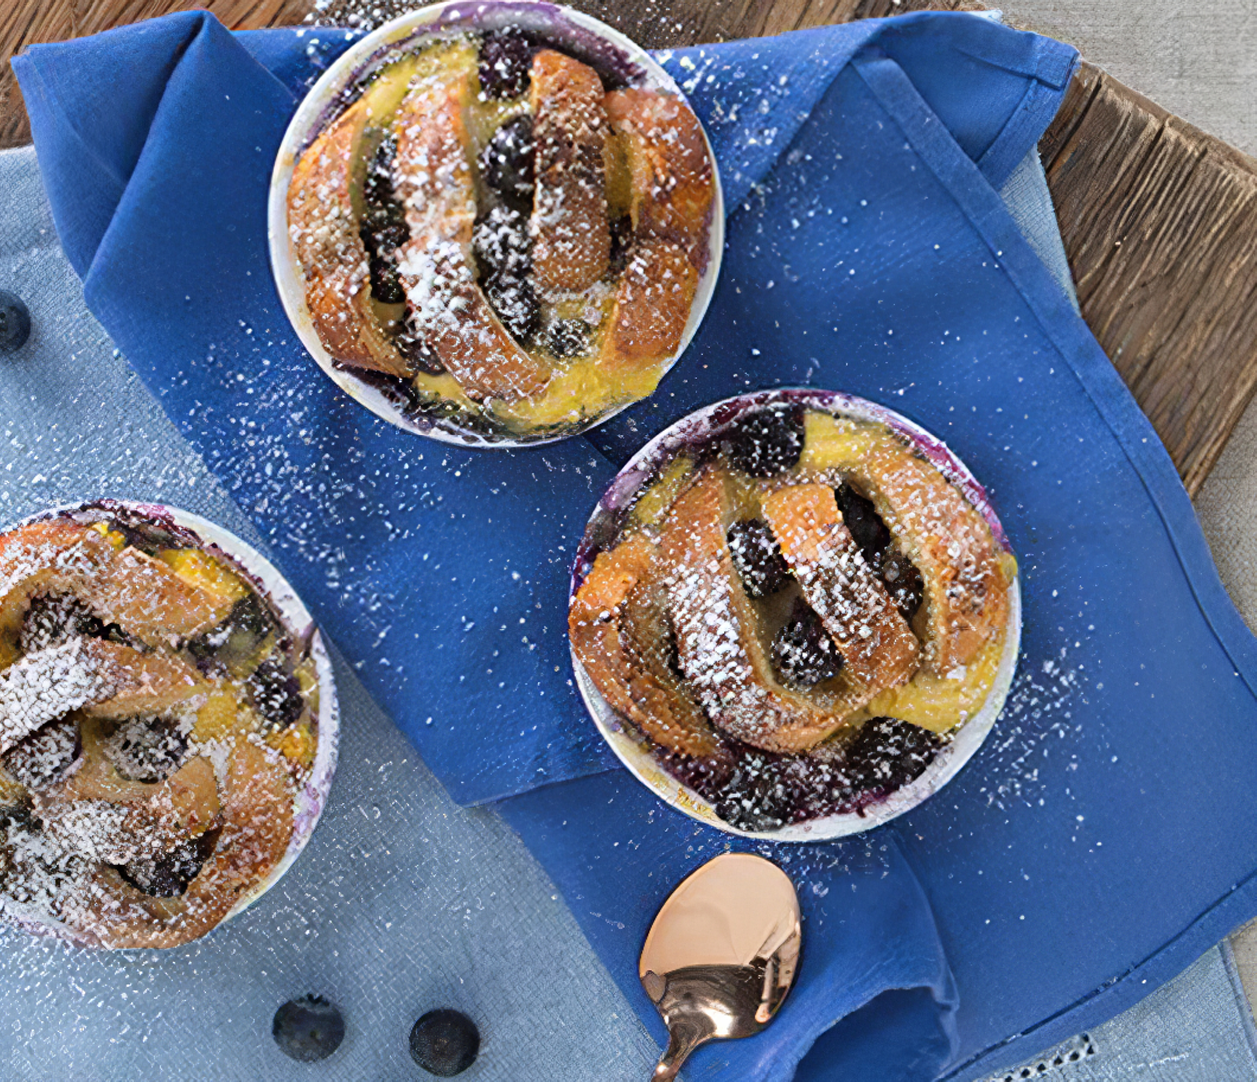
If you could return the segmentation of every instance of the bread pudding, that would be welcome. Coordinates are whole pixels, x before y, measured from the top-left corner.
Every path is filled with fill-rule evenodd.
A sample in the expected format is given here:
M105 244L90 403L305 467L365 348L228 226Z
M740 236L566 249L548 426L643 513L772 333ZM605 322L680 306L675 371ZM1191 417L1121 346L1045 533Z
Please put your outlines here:
M925 773L971 719L1006 692L1015 585L1016 563L982 493L889 411L843 410L810 392L776 392L722 403L658 438L625 470L590 522L574 579L568 626L578 673L621 726L638 737L660 766L735 830L764 832L835 815L861 815Z
M107 503L39 517L0 535L0 911L20 924L83 944L114 947L172 947L202 935L265 889L312 829L335 761L334 696L321 686L320 651L312 627L294 629L267 590L232 557L159 509Z
M640 73L632 79L521 26L507 24L484 30L429 31L388 47L348 87L295 160L286 194L287 228L313 330L337 369L377 390L424 431L460 434L486 442L530 442L572 435L652 392L682 347L703 278L709 267L717 185L713 161L700 123L677 89Z

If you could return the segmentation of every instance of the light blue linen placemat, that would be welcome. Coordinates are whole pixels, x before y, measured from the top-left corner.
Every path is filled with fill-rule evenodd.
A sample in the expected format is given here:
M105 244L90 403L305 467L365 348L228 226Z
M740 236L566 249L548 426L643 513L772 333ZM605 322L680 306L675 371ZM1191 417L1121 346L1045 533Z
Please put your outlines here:
M337 674L343 713L341 762L328 809L308 849L283 881L255 907L200 942L169 952L87 953L0 929L0 1078L114 1080L152 1077L207 1080L419 1077L406 1052L406 1035L416 1015L436 1005L461 1007L481 1025L484 1048L468 1082L549 1080L558 1064L570 1082L636 1082L648 1078L656 1051L531 857L492 811L456 807L341 663ZM257 545L258 538L221 486L184 442L83 305L81 284L61 255L32 151L0 151L0 287L17 291L32 308L32 341L17 354L0 358L0 523L52 504L105 495L169 502L211 518ZM1216 947L1182 976L1118 1019L1028 1065L1032 1075L1070 1082L1240 1082L1257 1077L1246 1005ZM280 1002L307 992L324 993L344 1009L349 1031L342 1049L322 1064L291 1064L269 1038L270 1017ZM1072 297L1072 289L1041 166L1031 156L1012 174L1002 194L1034 248Z

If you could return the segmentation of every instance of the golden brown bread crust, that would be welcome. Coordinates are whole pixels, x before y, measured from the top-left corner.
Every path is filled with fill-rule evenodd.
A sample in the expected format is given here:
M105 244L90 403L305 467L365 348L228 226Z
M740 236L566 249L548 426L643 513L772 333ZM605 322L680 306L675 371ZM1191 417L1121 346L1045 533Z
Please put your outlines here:
M640 593L648 584L657 555L657 546L647 538L640 536L628 539L613 550L600 553L572 603L569 614L569 634L578 659L612 709L625 716L661 747L684 755L705 758L718 754L721 745L696 702L661 658L663 627L654 626L655 644L642 641L652 632L645 625L651 618L644 610L650 601Z
M410 238L399 254L398 271L406 291L409 311L416 332L472 400L495 398L508 403L537 396L547 384L549 375L543 364L519 347L494 314L475 278L472 241L476 210L473 175L468 155L469 138L464 117L467 101L476 91L476 67L465 63L451 78L420 77L402 102L395 124L399 144L394 162L394 189L404 207Z
M686 103L677 97L660 91L629 88L607 94L604 102L612 131L623 141L630 181L630 217L636 238L668 241L681 247L699 274L705 269L708 257L707 237L714 197L714 174L700 122Z
M650 366L679 350L698 283L698 272L679 245L667 240L647 239L635 245L617 286L607 329L600 348L599 363L609 372L623 372L639 366Z
M1001 551L984 517L933 465L887 432L861 460L839 467L845 476L855 480L873 501L897 545L918 569L925 585L923 667L941 677L974 660L985 644L1005 627L1008 613L1008 582L1001 565Z
M601 346L600 363L613 372L652 364L679 351L700 277L708 258L707 239L714 196L713 172L700 124L688 106L676 97L658 91L627 89L609 93L605 100L610 125L625 155L632 234L627 264L617 286L608 328Z
M150 647L172 646L222 622L233 603L228 599L213 596L180 578L170 567L130 546L117 550L106 537L90 526L58 518L28 524L0 537L0 634L11 649L31 598L39 594L66 593L75 595L104 621L118 624Z
M414 367L401 354L372 309L367 254L360 237L351 193L360 185L354 170L363 168L361 146L368 119L366 99L360 99L319 135L296 163L287 195L290 234L299 266L304 270L306 301L316 333L330 354L343 363L407 379Z
M763 512L808 604L815 611L842 654L847 672L857 682L878 692L906 683L917 670L920 650L918 641L890 598L885 586L869 567L842 520L832 488L822 483L785 486L763 500Z
M113 679L113 693L107 698L83 707L87 715L100 718L119 718L143 714L159 714L208 692L209 688L196 670L177 657L141 653L127 646L102 640L84 640L84 650L101 668L110 672Z
M542 49L532 59L530 96L534 121L535 183L531 230L534 239L532 262L537 287L543 291L583 291L603 277L608 267L610 240L603 154L608 131L602 82L593 68L553 50Z
M71 913L76 926L108 948L173 947L203 935L219 923L247 890L255 885L260 875L281 861L292 833L292 794L288 774L276 756L244 740L236 745L228 761L220 834L213 854L181 897L156 897L145 894L123 880L114 868L102 865Z
M722 468L709 466L674 506L661 542L679 663L695 696L714 725L742 742L771 751L786 753L806 751L839 730L873 696L871 691L839 676L835 690L812 689L808 696L791 691L778 681L757 631L758 619L736 573L725 536L730 512Z
M117 552L106 574L97 578L92 598L84 598L111 622L119 624L149 646L173 646L219 624L227 615L233 603L230 599L216 598L181 578L167 565L131 546Z

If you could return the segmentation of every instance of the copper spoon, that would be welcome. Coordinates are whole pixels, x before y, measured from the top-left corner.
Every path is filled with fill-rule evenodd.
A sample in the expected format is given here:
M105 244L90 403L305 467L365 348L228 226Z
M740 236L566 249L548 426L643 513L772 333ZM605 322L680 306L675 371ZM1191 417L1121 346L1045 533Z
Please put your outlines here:
M652 1076L655 1082L671 1082L693 1049L711 1039L750 1037L771 1022L790 988L796 972L801 939L800 911L796 891L786 874L770 861L752 854L726 853L705 864L683 881L663 904L646 938L639 964L639 979L669 1029L670 1042Z

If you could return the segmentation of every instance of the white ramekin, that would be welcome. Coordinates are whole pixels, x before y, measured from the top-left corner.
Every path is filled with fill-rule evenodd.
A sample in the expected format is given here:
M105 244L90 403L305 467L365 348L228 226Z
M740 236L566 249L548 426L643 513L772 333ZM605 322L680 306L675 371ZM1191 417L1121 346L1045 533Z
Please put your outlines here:
M950 781L982 745L1002 709L1011 686L1019 651L1021 624L1019 580L1010 585L1007 633L995 681L980 711L951 734L951 738L920 776L860 812L841 813L767 831L742 831L719 818L708 801L661 767L648 741L614 711L599 692L573 651L572 658L577 686L600 733L630 772L667 804L701 822L728 833L773 841L819 842L869 830L916 807ZM679 420L640 449L615 477L590 519L590 527L631 503L634 494L657 473L658 468L686 446L703 440L724 426L742 409L786 400L855 420L878 422L906 437L961 491L985 518L998 542L1007 547L1005 534L979 483L963 463L941 440L896 412L866 400L840 393L805 389L783 389L740 396L709 405ZM593 530L589 530L577 554L571 588L574 595L592 562L589 539Z
M262 554L233 534L196 514L164 505L109 499L102 499L44 510L0 531L6 533L33 522L59 518L90 522L124 511L166 529L224 560L272 603L289 635L314 658L319 688L319 702L315 720L317 735L315 759L305 783L295 796L292 832L285 854L263 879L242 895L216 928L255 902L282 877L309 841L328 799L338 755L339 715L337 694L331 662L311 614L281 573ZM31 932L46 934L83 946L96 946L65 926L20 920L21 925Z
M293 169L302 152L343 106L343 93L383 61L427 35L521 27L590 62L622 72L632 84L660 89L686 99L679 87L650 54L616 30L593 17L567 7L530 0L485 0L473 3L446 2L423 7L387 23L352 45L323 73L297 109L280 144L273 169L268 200L268 232L271 263L278 293L295 332L323 372L351 397L383 419L407 431L456 445L501 448L533 446L565 439L595 427L635 403L625 403L577 428L531 437L488 436L444 423L418 421L349 369L337 367L316 332L306 303L303 272L295 256L289 232L287 196ZM724 205L716 158L703 130L713 171L714 193L708 241L709 255L706 269L700 279L680 346L661 372L661 379L686 349L706 314L718 278L724 244Z

